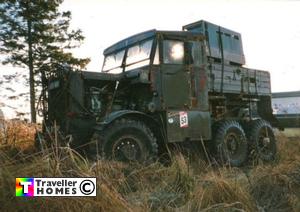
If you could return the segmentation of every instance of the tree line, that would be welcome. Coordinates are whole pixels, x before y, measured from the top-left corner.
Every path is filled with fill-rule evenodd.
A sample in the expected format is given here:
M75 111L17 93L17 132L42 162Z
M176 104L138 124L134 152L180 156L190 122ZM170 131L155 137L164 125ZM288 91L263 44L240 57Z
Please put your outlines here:
M34 124L36 121L36 92L41 83L41 79L62 64L66 65L75 69L84 69L91 59L88 58L77 58L71 52L72 49L77 48L82 44L84 37L80 29L70 29L71 11L60 11L60 6L64 0L38 0L34 1L30 0L0 0L0 54L4 56L1 60L2 64L10 64L28 69L29 76L28 80L30 101L31 120Z

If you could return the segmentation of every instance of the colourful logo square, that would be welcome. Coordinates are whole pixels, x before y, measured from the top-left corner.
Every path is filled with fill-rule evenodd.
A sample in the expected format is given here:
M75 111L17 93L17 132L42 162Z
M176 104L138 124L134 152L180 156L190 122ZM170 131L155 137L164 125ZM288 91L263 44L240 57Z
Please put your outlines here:
M16 178L16 196L25 196L27 197L34 196L34 178Z

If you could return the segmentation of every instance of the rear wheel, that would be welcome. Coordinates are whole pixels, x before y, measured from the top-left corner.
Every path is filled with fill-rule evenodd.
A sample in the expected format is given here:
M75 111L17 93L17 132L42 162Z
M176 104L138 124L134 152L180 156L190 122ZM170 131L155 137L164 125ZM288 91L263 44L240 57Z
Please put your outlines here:
M101 132L96 132L93 138L98 144L98 152L104 154L105 158L127 162L146 162L153 161L157 156L158 151L158 147L156 139L151 131L144 123L134 120L125 119L121 119L114 122L109 127L105 129Z
M261 119L260 119L253 121L250 125L250 132L248 137L252 148L255 152L258 157L264 161L271 161L275 159L276 153L277 152L276 141L273 129L269 122L266 121Z
M246 137L244 132L240 124L237 121L229 120L218 122L215 128L214 145L214 150L217 161L223 164L228 164L232 166L241 166L247 159L247 151L248 147Z

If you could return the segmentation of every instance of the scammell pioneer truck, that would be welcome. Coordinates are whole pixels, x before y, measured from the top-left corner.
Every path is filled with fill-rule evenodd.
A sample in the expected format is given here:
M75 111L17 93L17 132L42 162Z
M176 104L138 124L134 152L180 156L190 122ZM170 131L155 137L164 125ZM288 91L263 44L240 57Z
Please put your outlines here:
M273 130L279 124L272 114L270 76L269 72L244 67L245 61L242 43L241 34L217 25L202 20L185 26L179 31L169 31L151 30L134 35L118 42L104 50L104 62L101 72L75 71L65 69L57 71L43 83L47 88L44 97L44 122L48 129L55 123L64 135L72 135L73 139L72 146L87 146L89 154L122 161L135 161L142 162L156 160L168 144L183 142L207 143L211 144L210 154L219 162L233 166L240 166L248 159L250 152L254 151L261 160L268 161L274 159L276 152L276 142Z

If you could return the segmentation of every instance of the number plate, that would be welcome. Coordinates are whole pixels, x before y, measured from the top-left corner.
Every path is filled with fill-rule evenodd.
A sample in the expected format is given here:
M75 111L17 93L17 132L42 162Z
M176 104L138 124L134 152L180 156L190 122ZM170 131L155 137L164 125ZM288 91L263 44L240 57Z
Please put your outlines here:
M180 118L180 128L184 128L188 127L188 116L187 112L179 112Z

